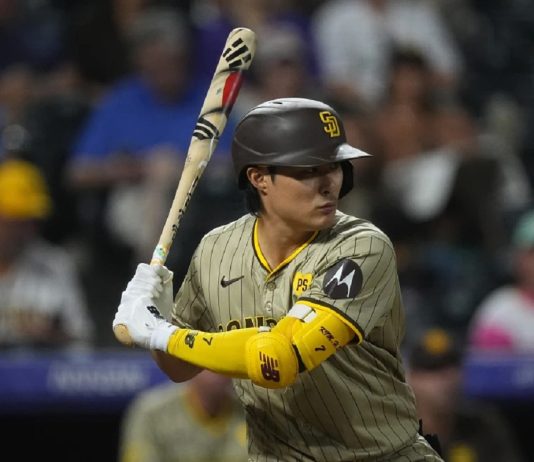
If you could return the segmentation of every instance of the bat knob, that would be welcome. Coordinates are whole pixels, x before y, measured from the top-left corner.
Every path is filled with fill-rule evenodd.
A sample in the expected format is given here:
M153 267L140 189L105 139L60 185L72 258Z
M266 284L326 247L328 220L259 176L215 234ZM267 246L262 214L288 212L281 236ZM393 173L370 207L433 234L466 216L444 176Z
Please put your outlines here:
M134 343L129 333L128 329L125 325L121 324L117 324L113 329L116 339L121 343L126 346L133 347Z

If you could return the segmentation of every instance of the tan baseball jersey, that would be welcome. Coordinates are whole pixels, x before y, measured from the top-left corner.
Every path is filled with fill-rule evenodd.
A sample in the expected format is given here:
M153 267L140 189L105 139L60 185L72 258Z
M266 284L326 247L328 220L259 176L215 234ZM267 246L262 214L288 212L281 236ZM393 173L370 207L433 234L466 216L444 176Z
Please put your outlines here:
M405 381L399 350L404 328L404 318L393 247L386 235L370 223L338 212L336 223L332 228L318 232L276 268L270 268L258 245L256 218L248 215L206 234L195 252L189 270L177 295L172 321L181 326L206 331L222 331L254 326L275 325L299 299L333 310L342 316L356 333L354 342L343 348L314 370L301 373L293 385L285 389L272 390L256 386L248 380L234 380L235 386L246 412L250 458L259 461L294 461L397 460L391 455L399 452L399 459L407 461L440 460L426 443L417 436L418 426L413 393Z
M163 384L147 391L137 397L128 408L123 418L119 451L119 462L246 462L247 456L245 420L237 400L229 400L227 408L220 415L213 417L206 414L196 397L187 386Z

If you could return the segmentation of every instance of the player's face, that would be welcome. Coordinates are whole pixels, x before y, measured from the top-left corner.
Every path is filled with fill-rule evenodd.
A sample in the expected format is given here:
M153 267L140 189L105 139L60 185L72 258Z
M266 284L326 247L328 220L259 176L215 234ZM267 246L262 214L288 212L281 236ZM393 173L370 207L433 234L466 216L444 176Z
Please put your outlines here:
M297 231L321 230L333 225L343 178L343 172L339 163L331 163L325 165L307 168L297 167L277 167L274 175L264 174L264 186L260 191L265 214L272 218L276 218L286 223Z
M11 262L21 254L37 232L36 228L37 224L32 220L13 219L0 215L0 262Z
M439 410L444 413L450 412L455 406L458 401L462 380L461 369L455 366L449 366L430 371L422 370L411 370L408 374L408 380L413 389L418 405L422 409L428 407Z

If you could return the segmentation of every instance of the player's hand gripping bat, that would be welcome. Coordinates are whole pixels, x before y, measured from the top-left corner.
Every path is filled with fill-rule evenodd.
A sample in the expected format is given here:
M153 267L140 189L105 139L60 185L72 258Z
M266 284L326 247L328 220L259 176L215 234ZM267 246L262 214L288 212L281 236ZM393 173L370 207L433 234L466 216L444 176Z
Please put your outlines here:
M164 265L173 242L182 217L200 178L208 162L218 143L219 138L225 127L231 110L239 92L243 76L243 72L249 68L255 53L256 41L256 35L252 30L245 28L236 28L230 32L209 87L194 130L183 169L171 207L159 240L156 246L150 263ZM133 344L126 325L120 324L115 326L114 333L117 339L125 345L129 346Z

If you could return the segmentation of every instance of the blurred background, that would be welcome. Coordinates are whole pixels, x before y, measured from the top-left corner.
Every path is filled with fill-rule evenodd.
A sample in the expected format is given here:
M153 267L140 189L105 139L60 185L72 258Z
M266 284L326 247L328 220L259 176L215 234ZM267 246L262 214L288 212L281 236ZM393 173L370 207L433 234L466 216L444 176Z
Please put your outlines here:
M534 23L534 3L529 0L133 0L0 0L0 429L6 450L11 447L21 460L47 455L57 460L118 461L120 430L127 407L136 396L166 381L145 352L124 349L113 338L111 322L122 291L140 261L149 261L168 211L202 101L229 31L238 25L252 28L258 35L258 50L225 132L187 210L167 262L179 287L195 247L204 232L246 213L233 176L230 149L233 126L252 107L265 100L292 95L326 100L343 118L349 142L374 156L355 165L355 189L341 201L341 210L373 221L391 237L396 249L407 319L404 353L427 431L439 434L448 462L534 461L534 444L529 427L534 415Z

